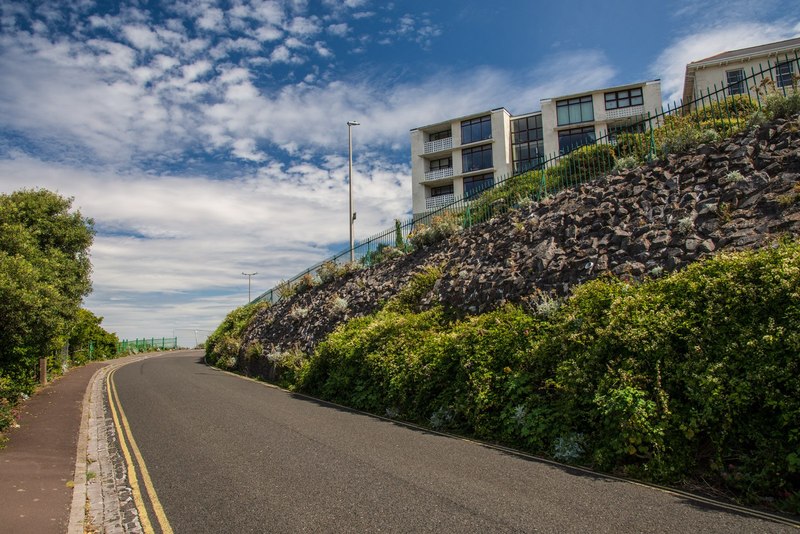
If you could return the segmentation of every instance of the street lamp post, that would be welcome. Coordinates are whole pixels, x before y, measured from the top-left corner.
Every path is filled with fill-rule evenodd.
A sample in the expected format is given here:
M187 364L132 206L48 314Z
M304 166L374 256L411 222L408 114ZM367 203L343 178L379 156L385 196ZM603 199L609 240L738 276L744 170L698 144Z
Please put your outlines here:
M352 264L355 260L354 249L354 227L355 213L353 209L353 200L352 177L353 173L352 156L352 127L360 125L360 123L356 121L347 121L348 129L349 159L349 226L350 248L350 261Z
M248 303L252 302L251 301L251 279L253 275L259 274L257 272L249 273L242 272L242 275L248 277Z

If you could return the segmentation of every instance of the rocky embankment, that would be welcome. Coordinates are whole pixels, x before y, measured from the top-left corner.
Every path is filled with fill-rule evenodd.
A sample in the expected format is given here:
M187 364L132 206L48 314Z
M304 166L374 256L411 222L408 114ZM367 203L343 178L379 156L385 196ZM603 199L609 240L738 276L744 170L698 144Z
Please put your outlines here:
M242 351L258 340L265 354L297 348L309 352L342 321L373 312L406 285L412 275L430 266L441 267L443 274L425 300L430 303L438 301L468 313L482 313L508 302L526 302L543 293L567 294L572 287L608 271L634 280L671 271L719 251L757 248L783 235L800 235L800 120L796 117L791 120L774 122L717 144L700 146L695 151L606 177L528 205L461 232L443 242L370 268L356 271L282 301L260 313L245 335Z

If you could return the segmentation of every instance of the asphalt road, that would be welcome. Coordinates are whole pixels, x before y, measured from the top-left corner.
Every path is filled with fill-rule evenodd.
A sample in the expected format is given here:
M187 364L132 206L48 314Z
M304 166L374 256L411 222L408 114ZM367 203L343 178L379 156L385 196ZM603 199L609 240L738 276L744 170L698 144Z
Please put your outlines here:
M430 433L313 401L206 367L195 350L148 359L120 368L114 378L122 405L167 517L176 533L277 532L798 532L791 527L708 506L656 489L582 473L497 450L472 442Z

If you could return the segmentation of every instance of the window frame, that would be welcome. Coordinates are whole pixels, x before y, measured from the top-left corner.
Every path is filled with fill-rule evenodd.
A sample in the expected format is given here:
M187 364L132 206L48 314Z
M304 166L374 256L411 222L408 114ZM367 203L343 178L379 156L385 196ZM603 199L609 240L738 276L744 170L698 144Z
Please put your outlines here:
M480 117L476 117L472 119L463 120L461 123L461 144L469 144L492 139L491 115L485 115ZM473 138L472 136L477 126L478 138ZM469 133L469 136L465 135L465 131Z
M643 96L643 87L634 87L636 88L625 89L614 91L604 93L604 101L606 111L610 111L644 105ZM624 104L620 104L621 101L628 101ZM638 101L634 103L634 99L638 99ZM612 107L608 106L613 103ZM634 94L636 92L639 94Z
M593 99L592 95L585 95L583 96L570 98L556 101L556 110L557 126L563 126L585 123L594 121ZM589 118L584 117L583 112L585 103L589 105L590 114ZM561 110L566 108L567 122L562 122ZM577 109L578 115L577 120L573 120L573 109Z
M536 168L541 165L544 160L544 152L543 119L541 114L511 120L512 142L511 146L512 156L512 161L514 172L524 172ZM528 157L524 158L518 158L518 153L524 150L528 152ZM524 120L524 127L519 127ZM529 156L535 153L536 157Z
M443 169L452 168L452 156L447 156L447 157L435 159L430 160L429 167L428 171L430 172Z
M744 83L745 73L743 68L725 70L726 76L727 94L730 96L738 95L746 93ZM737 74L738 79L732 81L731 76L733 74Z
M469 199L485 191L494 187L494 173L485 173L487 174L470 176L463 178L463 184L464 198ZM488 185L480 186L473 188L467 186L478 182L484 184L488 183Z
M462 151L462 172L467 173L492 168L494 167L493 160L493 145L490 143L486 144L464 149ZM467 160L469 157L471 162L475 154L480 154L481 163L482 165L486 163L486 154L488 151L488 166L476 167L467 166Z
M430 197L427 198L432 198L441 196L452 195L454 194L454 184L452 183L442 185L440 186L430 187Z
M565 155L583 146L585 146L596 143L597 138L597 134L593 126L583 126L585 127L580 127L561 130L558 132L559 152L560 155ZM565 147L562 146L562 137L579 135L580 134L591 134L591 141L587 143L576 144Z
M780 88L791 87L794 81L794 61L790 60L785 62L776 63L775 67L776 71L776 86ZM783 67L789 67L786 71L782 73Z
M429 142L450 138L452 137L452 129L449 129L441 131L432 133L429 134L428 139Z

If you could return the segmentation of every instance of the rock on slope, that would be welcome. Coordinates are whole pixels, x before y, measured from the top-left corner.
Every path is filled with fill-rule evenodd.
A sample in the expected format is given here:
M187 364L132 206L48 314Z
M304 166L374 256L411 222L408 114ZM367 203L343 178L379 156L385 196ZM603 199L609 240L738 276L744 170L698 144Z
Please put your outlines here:
M695 151L618 174L610 175L518 209L461 232L446 241L367 269L356 271L282 301L261 312L245 334L242 350L259 341L264 354L297 348L309 352L343 321L373 312L406 285L412 275L430 266L441 267L444 274L424 301L440 302L469 314L484 312L510 302L523 302L543 292L564 295L574 286L609 271L616 275L636 279L674 270L721 250L755 249L782 235L797 236L800 232L800 120L796 118L774 122L717 144L700 146Z

